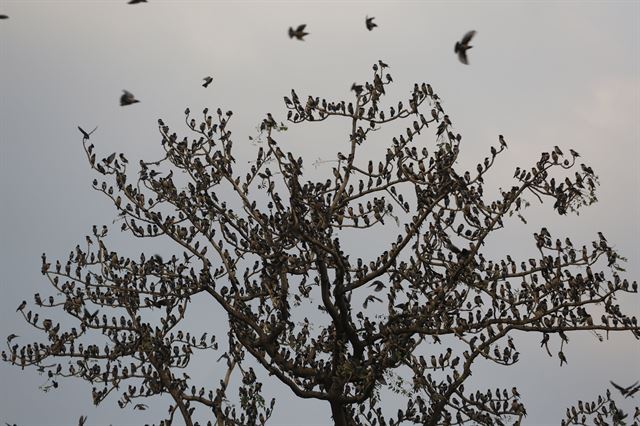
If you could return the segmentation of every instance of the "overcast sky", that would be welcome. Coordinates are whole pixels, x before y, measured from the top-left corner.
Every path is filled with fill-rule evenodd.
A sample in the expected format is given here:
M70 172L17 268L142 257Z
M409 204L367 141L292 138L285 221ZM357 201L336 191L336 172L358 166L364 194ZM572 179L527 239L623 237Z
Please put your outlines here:
M232 129L240 152L253 150L248 140L267 111L282 120L287 114L281 99L294 87L302 97L310 94L331 99L347 99L351 82L369 79L372 65L380 58L389 64L395 82L389 94L404 100L416 82L429 82L439 94L457 132L463 135L461 164L472 168L502 133L510 144L487 187L507 186L515 166L529 166L554 145L577 150L600 177L599 203L576 215L557 217L549 206L533 207L529 224L496 236L500 249L523 253L532 248L532 233L545 223L554 235L569 236L577 244L589 243L600 230L628 260L627 277L640 277L640 171L640 2L343 2L262 2L174 1L149 0L148 4L126 5L126 1L0 0L0 13L11 17L0 21L0 281L0 335L31 333L14 311L20 301L50 290L40 272L40 254L63 258L95 225L110 224L116 215L106 199L89 188L93 176L85 160L77 125L89 129L100 126L91 138L100 153L125 152L132 161L159 157L158 117L180 129L184 109L221 108L234 110ZM569 403L595 397L612 380L629 384L640 377L640 343L627 336L614 336L600 344L592 334L573 335L567 354L570 363L562 369L539 348L538 339L521 338L521 362L513 368L485 368L474 371L474 383L489 387L518 385L528 409L527 424L557 424ZM35 372L1 364L0 369L0 421L34 426L76 423L80 413L89 415L89 424L140 424L160 419L166 406L146 412L118 409L114 398L95 409L91 404L90 385L79 381L63 381L60 391L45 393L37 389L46 380ZM345 150L346 135L337 127L304 127L279 135L279 141L310 163ZM272 424L320 425L331 422L327 404L292 400L281 385L267 388L279 400ZM453 51L454 42L470 29L477 30L468 66L459 63ZM304 42L287 38L287 28L306 22L309 35ZM122 88L133 92L142 102L122 109L118 103ZM629 312L640 313L637 297L622 301ZM368 33L363 21L373 15L379 27ZM207 372L215 384L223 373L209 366ZM114 233L122 248L133 247L130 240ZM215 79L207 90L200 86L205 74ZM320 167L313 172L330 172Z

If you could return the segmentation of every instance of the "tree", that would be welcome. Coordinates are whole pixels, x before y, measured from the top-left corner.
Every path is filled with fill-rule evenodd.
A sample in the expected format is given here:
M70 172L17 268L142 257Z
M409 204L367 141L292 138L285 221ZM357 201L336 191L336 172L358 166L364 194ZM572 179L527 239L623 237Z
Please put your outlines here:
M138 238L164 238L175 242L176 254L169 259L143 253L136 259L123 257L108 246L106 227L97 228L62 261L51 264L43 254L42 271L60 297L34 295L39 309L63 310L68 319L55 325L22 305L18 308L27 321L45 333L46 342L22 345L11 343L2 358L22 367L35 366L47 372L55 388L59 377L76 376L92 383L94 403L98 404L115 390L122 393L119 403L122 408L150 395L168 394L171 400L169 424L178 410L187 425L195 424L197 406L214 413L216 424L265 424L275 403L266 404L254 365L286 385L298 397L327 401L336 425L417 423L427 424L520 422L526 411L517 389L467 389L467 381L480 358L508 367L520 359L513 333L523 331L539 333L544 349L566 364L568 334L579 331L640 333L636 318L623 313L616 300L622 293L637 293L637 283L619 277L621 257L602 234L589 247L553 237L545 227L533 235L538 256L519 263L506 253L503 259L490 259L483 249L485 240L515 217L525 221L526 196L553 203L553 209L563 216L596 201L597 177L589 166L578 164L579 153L555 147L528 167L515 169L514 184L491 201L484 193L484 178L507 146L503 136L473 171L457 171L461 140L430 84L415 84L410 99L385 107L385 88L393 81L382 61L373 66L373 81L353 86L354 100L333 102L310 96L303 102L294 90L285 100L289 123L316 123L330 119L349 121L348 154L338 153L329 179L314 182L305 180L302 159L283 151L274 137L288 128L268 114L261 124L255 160L243 169L233 156L230 112L204 110L201 122L185 111L185 121L193 138L181 139L160 119L159 129L165 154L161 161L142 162L136 179L125 156L114 153L99 161L87 137L82 140L91 167L105 180L92 185L114 202L124 231ZM227 343L221 349L228 368L217 389L197 389L181 371L188 366L196 350L218 350L218 340L206 334L199 338L180 328L195 295L206 297L228 317ZM370 260L344 250L347 239L370 238L381 229L392 229L398 235ZM385 156L377 162L360 160L362 151L375 140L376 131L394 124L408 127L390 140ZM382 408L380 390L387 387L405 397L405 407L393 415ZM237 368L243 376L238 386L239 405L229 401L230 373ZM433 145L418 142L435 131ZM560 346L551 353L552 338Z

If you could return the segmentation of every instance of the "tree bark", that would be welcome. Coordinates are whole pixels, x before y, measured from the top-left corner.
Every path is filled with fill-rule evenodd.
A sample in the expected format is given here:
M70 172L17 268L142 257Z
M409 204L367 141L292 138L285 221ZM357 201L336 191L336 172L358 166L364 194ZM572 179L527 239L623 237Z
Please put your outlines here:
M344 406L335 401L331 401L331 405L332 417L334 421L335 426L348 426L347 418Z

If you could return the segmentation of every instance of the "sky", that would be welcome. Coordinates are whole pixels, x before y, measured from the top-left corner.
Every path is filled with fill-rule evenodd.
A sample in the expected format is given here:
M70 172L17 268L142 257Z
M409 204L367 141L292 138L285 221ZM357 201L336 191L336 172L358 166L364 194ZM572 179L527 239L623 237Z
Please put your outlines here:
M389 64L394 80L388 98L406 99L415 82L429 82L439 94L457 132L463 135L461 167L473 168L503 133L510 146L487 182L487 188L506 186L516 166L529 166L554 146L576 149L600 178L599 202L575 215L558 217L549 206L532 206L528 225L519 225L495 235L496 254L506 250L524 255L531 249L532 233L545 225L553 232L587 244L600 230L628 260L626 278L640 277L640 171L640 1L536 1L377 2L353 1L233 1L149 0L147 4L127 5L125 0L0 0L0 13L11 17L0 21L0 283L0 335L32 333L15 311L21 301L49 288L40 272L40 254L62 259L96 225L111 225L116 214L106 199L90 189L94 177L87 164L77 127L98 128L91 138L99 153L124 152L131 160L159 158L161 151L156 119L160 118L180 129L185 107L234 110L232 127L239 153L249 154L255 149L248 139L268 111L281 121L287 116L282 99L293 88L304 98L307 94L334 99L347 99L352 82L362 82L371 77L371 65L380 59ZM640 343L629 336L614 336L602 343L589 333L571 336L567 366L561 368L540 349L537 338L521 337L521 362L510 368L483 367L474 372L474 382L492 387L518 385L528 409L527 425L557 424L569 404L598 396L612 380L628 384L640 378ZM118 409L114 397L96 408L91 405L91 386L81 381L63 381L60 390L45 393L38 389L46 380L35 372L0 363L0 422L34 425L74 424L81 413L88 416L88 424L139 424L158 420L167 406L159 403L146 412ZM284 146L304 158L310 174L330 173L321 163L347 148L343 126L292 127L277 138ZM266 388L278 401L271 425L320 425L331 423L328 405L291 399L284 387L270 383ZM452 47L470 28L477 31L466 67L457 60ZM303 42L287 38L287 28L306 23L309 34ZM112 243L132 252L143 246L115 232ZM118 106L123 88L133 92L141 102L127 107ZM630 314L640 315L639 298L620 300ZM223 371L209 364L205 377L217 383ZM366 16L374 16L378 27L369 33L364 24ZM207 90L200 85L207 74L215 79ZM212 313L211 324L219 324L225 318ZM142 247L171 253L171 247ZM383 140L370 153L385 147Z

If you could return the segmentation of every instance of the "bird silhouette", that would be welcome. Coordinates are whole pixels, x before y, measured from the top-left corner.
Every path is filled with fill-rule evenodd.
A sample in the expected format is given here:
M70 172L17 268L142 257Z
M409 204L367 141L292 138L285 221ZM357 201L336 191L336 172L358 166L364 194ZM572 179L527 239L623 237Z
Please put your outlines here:
M454 52L458 54L459 61L464 64L468 65L468 60L466 51L474 46L468 45L476 33L476 30L471 30L464 35L461 41L455 43Z
M81 132L83 136L83 140L88 140L90 139L90 135L97 130L97 125L92 131L88 132L87 132L79 126L78 127L79 131Z
M21 311L26 307L27 303L26 301L22 301L22 302L16 310L16 312Z
M366 27L369 31L373 30L373 28L377 27L377 24L376 24L372 21L376 18L372 17L369 17L367 16L365 21Z
M640 386L637 381L633 384L627 387L624 387L617 384L611 381L610 382L621 394L627 398L631 397L640 390Z
M299 40L304 41L304 37L310 33L305 32L306 24L301 24L303 25L299 25L294 31L293 27L289 27L288 34L290 38L294 38L294 37Z
M0 14L0 19L9 19L9 16L8 15Z
M146 0L131 0L127 3L130 4L134 4L145 3L148 1Z
M123 94L120 99L120 104L121 106L125 106L140 102L139 100L135 99L135 96L127 90L123 90Z
M202 80L205 82L201 85L205 88L206 88L212 83L213 79L211 76L207 76Z

